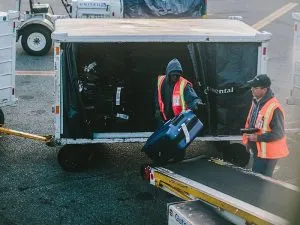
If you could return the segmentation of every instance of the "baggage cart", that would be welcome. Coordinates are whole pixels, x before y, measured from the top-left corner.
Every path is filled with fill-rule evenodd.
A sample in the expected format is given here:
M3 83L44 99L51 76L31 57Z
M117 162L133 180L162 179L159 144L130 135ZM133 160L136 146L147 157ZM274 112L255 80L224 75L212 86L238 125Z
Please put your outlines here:
M54 139L58 144L65 145L62 149L63 162L68 160L64 158L76 152L75 149L86 144L128 142L145 142L155 130L153 98L158 75L164 74L165 67L170 59L177 57L182 64L186 79L192 82L195 90L207 106L199 115L199 119L204 123L204 128L198 139L205 141L214 141L225 144L220 148L233 149L240 152L243 146L233 148L227 143L241 140L240 130L244 123L252 98L250 91L240 88L245 82L260 73L267 73L267 46L271 37L271 33L258 31L239 20L229 19L127 19L110 20L106 19L57 19L52 37L54 41L55 103L53 110L55 114L55 130Z

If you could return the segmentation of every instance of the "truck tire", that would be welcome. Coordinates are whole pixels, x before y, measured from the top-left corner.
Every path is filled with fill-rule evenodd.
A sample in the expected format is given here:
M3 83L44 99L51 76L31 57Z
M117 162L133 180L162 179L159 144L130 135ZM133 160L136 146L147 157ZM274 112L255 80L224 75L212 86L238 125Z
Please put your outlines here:
M43 26L39 25L30 25L32 26L25 27L23 31L22 36L21 43L24 50L30 55L36 56L40 56L44 55L48 53L52 45L51 32L49 29Z
M0 128L4 123L4 114L1 108L0 109Z

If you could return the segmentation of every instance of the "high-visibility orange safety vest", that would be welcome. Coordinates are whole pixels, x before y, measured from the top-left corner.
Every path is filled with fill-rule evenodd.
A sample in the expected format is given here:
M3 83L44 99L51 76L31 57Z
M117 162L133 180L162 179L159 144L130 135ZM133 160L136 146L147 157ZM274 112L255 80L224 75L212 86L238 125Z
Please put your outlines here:
M270 142L256 142L257 150L258 150L258 154L257 156L261 158L274 159L286 157L289 153L286 141L286 136L284 136L284 137L278 140ZM259 128L259 131L255 134L259 135L271 131L270 124L271 121L273 117L273 114L276 108L280 109L284 116L284 111L282 107L280 105L276 97L274 97L269 100L266 103L261 109L258 114L255 124L255 128ZM250 114L254 106L253 102L246 121L245 128L249 128ZM248 143L248 139L246 134L243 134L243 143L246 144Z
M184 98L184 90L187 84L190 84L192 87L192 84L187 80L182 77L181 76L174 86L172 98L172 107L174 115L176 116L187 109L186 104ZM163 82L165 80L166 76L164 75L158 77L158 100L160 111L163 116L164 120L168 120L167 119L164 109L164 104L162 100L162 95L161 91Z

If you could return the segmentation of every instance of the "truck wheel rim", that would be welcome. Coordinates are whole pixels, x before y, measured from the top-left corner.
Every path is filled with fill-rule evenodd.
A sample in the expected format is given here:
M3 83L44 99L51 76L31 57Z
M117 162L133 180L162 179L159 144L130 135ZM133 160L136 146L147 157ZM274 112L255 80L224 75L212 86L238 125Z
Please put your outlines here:
M27 44L30 49L34 51L40 51L45 48L46 44L46 39L44 35L40 33L34 32L36 33L33 33L29 35L27 40Z

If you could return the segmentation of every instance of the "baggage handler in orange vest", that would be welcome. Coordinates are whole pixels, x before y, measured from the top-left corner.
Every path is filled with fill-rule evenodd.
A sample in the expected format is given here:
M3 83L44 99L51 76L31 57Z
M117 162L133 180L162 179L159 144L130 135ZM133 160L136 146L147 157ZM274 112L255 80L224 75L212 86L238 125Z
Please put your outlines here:
M159 76L157 84L157 90L155 98L155 108L156 106L155 118L158 124L157 125L158 127L162 126L165 122L184 111L190 109L194 111L198 110L199 106L203 104L201 100L196 93L192 86L191 82L182 77L183 73L182 67L178 59L174 58L167 65L165 75Z
M251 88L253 99L251 107L246 121L245 128L257 128L257 131L253 134L243 134L243 143L245 144L248 151L252 150L254 159L252 170L255 172L271 177L278 159L285 157L289 154L284 127L284 110L270 88L271 84L270 78L266 74L257 75L257 76L247 82L247 86Z

